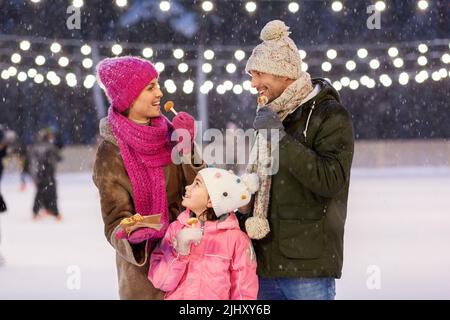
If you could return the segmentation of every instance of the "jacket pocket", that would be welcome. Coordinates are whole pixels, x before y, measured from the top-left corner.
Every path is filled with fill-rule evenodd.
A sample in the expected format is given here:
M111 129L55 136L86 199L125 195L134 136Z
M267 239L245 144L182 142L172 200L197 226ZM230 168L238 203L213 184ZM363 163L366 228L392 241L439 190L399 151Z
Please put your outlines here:
M325 243L324 228L324 218L312 221L284 219L279 219L279 248L282 254L288 258L299 259L315 259L320 258L323 252Z

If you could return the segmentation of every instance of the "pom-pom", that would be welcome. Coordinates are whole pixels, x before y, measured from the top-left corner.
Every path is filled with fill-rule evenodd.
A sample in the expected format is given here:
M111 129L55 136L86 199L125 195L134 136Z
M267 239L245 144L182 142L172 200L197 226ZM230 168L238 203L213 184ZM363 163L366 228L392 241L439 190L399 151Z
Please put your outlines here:
M251 239L253 239L258 240L263 238L270 232L270 228L268 220L266 218L256 217L251 217L246 220L245 224L246 232Z
M242 182L246 185L250 193L253 194L259 189L259 179L258 175L254 173L249 173L251 174L245 174L241 176L241 178Z
M267 23L262 30L260 35L260 39L264 41L275 40L277 40L287 36L289 36L290 32L289 31L289 27L286 26L283 21L279 20L274 20Z

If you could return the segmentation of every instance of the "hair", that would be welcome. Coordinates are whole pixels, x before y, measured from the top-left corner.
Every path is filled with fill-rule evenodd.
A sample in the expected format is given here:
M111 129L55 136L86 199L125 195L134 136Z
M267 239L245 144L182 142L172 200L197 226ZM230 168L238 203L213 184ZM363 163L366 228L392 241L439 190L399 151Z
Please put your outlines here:
M122 112L122 115L128 118L130 110L130 108L126 109L126 110Z
M207 221L214 221L219 220L219 217L217 217L213 209L214 208L207 208L203 213L205 216ZM196 215L195 213L191 211L190 213L190 217L196 217Z

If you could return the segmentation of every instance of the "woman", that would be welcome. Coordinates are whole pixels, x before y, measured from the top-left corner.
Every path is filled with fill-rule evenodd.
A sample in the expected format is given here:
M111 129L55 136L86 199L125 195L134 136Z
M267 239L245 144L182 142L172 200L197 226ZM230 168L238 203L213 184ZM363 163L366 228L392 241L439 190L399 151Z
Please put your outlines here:
M158 82L158 73L149 61L135 57L120 57L103 59L97 67L97 77L111 104L107 118L100 121L100 134L103 139L99 145L94 166L93 179L99 191L106 238L116 251L116 258L119 286L119 295L121 299L163 299L163 293L152 286L147 279L147 272L149 267L148 258L155 245L155 241L163 236L170 222L174 220L182 210L181 204L184 187L191 184L197 173L205 165L196 166L189 164L174 165L171 160L171 151L173 144L169 139L174 129L185 129L193 133L194 119L186 113L180 111L171 124L161 113L160 106L162 95ZM161 214L162 227L159 231L151 228L139 228L123 238L123 231L119 225L122 219L133 216L136 212L144 216Z

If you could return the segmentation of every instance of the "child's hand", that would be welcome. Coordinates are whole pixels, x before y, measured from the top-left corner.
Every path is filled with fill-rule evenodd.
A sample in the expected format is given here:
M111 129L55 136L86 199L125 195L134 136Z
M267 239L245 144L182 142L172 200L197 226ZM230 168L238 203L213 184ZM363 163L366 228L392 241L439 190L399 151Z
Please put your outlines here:
M199 243L202 237L202 233L201 229L197 228L184 228L178 232L174 239L174 247L177 252L182 255L188 255L190 252L190 248L192 243Z

